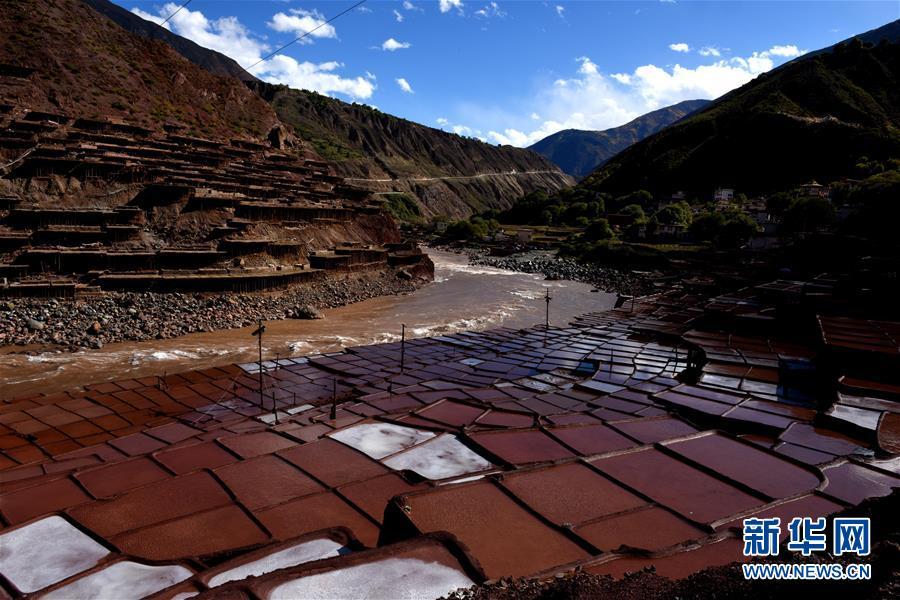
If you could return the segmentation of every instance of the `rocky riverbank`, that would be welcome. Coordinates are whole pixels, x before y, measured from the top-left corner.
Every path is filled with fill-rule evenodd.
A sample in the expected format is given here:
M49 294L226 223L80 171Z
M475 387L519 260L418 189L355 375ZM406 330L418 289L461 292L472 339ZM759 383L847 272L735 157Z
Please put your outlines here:
M495 257L476 250L467 251L472 264L528 273L539 273L552 280L571 280L589 284L600 290L627 295L643 295L654 291L651 274L647 273L580 263L571 259L559 257L548 251L532 251L504 257Z
M339 281L329 281L313 286L298 288L276 295L115 293L75 300L37 299L0 299L0 346L29 345L51 346L72 351L82 348L99 348L108 343L172 338L187 334L250 326L260 320L276 320L288 318L314 318L317 310L337 307L380 296L410 293L425 282L426 278L400 277L393 270Z

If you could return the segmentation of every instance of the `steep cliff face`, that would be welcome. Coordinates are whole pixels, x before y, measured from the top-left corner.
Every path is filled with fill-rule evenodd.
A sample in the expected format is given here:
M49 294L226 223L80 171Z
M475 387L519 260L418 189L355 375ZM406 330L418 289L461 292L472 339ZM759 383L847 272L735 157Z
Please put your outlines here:
M427 217L439 214L460 217L489 208L508 208L519 196L538 189L554 191L573 185L574 180L546 158L528 150L507 146L496 146L435 129L384 113L367 106L347 103L312 92L263 83L249 83L250 87L271 103L280 119L293 127L299 137L312 146L321 157L332 162L338 173L350 179L353 184L381 192L396 191L412 193L420 202Z
M396 192L406 194L418 200L423 218L431 218L440 215L456 219L462 218L490 209L504 210L512 206L517 199L535 190L544 190L549 193L571 186L573 179L557 170L545 171L485 174L473 176L463 176L387 179L347 179L353 186L364 186L378 195Z

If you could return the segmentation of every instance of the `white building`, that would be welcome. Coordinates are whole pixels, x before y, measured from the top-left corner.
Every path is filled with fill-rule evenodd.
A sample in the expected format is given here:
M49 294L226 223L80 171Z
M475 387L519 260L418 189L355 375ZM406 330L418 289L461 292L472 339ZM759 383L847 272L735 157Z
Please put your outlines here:
M732 202L734 199L734 189L728 188L719 188L715 190L713 200L718 203L719 202Z

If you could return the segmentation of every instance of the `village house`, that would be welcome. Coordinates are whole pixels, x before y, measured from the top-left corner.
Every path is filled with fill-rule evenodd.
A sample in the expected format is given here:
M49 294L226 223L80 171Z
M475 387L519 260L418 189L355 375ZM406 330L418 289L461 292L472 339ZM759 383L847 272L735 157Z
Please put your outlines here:
M718 203L723 202L733 202L734 198L734 189L728 188L719 188L714 191L713 198L714 202Z
M814 197L827 199L830 198L831 190L829 186L824 186L814 181L804 184L799 187L799 195L803 198L814 198Z

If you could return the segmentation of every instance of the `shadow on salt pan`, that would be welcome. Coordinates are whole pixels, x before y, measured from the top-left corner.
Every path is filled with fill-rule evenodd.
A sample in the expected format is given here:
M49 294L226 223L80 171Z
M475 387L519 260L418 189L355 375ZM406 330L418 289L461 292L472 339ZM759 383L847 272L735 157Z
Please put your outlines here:
M138 600L189 578L194 573L181 565L149 566L130 561L122 561L94 572L71 583L54 590L41 597L48 599L75 600L101 598L114 598L120 600L134 599Z
M243 580L248 577L262 575L276 570L326 558L334 557L348 553L349 549L342 544L330 539L318 539L297 544L255 560L231 568L215 575L208 580L207 586L211 588L219 586L231 581Z
M417 446L383 461L386 466L396 470L410 470L430 480L438 480L486 470L492 468L492 464L460 442L454 435L444 434L436 439Z
M435 437L435 433L387 423L372 422L357 425L332 433L330 437L364 453L375 460L380 459Z
M463 573L447 565L413 558L390 558L383 560L312 575L284 583L274 588L267 596L268 600L319 599L348 598L365 599L414 600L439 598L459 588L465 588L475 585L473 581Z

